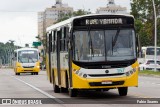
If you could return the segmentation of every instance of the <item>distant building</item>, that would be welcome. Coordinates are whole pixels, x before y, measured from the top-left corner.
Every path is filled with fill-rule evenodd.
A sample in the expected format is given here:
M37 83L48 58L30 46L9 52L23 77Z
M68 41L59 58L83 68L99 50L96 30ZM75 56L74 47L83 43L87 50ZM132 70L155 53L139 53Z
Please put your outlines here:
M62 14L65 15L63 14L73 13L73 8L68 6L68 4L62 4L62 0L56 0L56 1L55 5L50 8L46 8L45 11L41 12L38 12L38 35L40 40L44 40L45 38L46 32L46 28L52 25L60 18L61 18ZM42 46L38 46L38 48L42 53L43 55L44 53L44 49L43 51L44 47ZM42 63L43 60L41 60ZM42 57L40 58L42 59Z
M96 12L98 14L129 14L127 12L127 8L125 7L121 7L120 5L116 5L114 1L115 0L108 0L108 3L106 7L99 7Z
M46 8L44 12L38 12L38 34L40 38L40 39L44 39L45 34L46 32L46 28L52 25L60 18L62 14L66 14L71 13L73 12L73 8L68 6L68 4L62 4L62 0L56 0L56 4L50 8Z

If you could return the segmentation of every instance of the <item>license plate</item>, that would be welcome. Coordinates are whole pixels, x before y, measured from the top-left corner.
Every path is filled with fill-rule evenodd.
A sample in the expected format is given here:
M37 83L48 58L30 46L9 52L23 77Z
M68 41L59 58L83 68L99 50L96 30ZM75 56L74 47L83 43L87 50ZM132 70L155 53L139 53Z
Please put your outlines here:
M105 82L101 82L101 84L112 84L112 82L110 81L103 81Z

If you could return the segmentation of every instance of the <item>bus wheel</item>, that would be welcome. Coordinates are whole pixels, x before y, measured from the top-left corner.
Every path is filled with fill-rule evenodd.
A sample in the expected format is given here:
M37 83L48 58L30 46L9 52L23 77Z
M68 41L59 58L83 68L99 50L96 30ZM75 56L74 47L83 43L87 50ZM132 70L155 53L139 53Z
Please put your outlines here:
M36 72L35 75L38 75L38 72Z
M128 87L119 87L118 89L120 97L121 96L126 96L128 91Z
M76 97L78 92L78 90L74 89L69 89L69 96L72 97Z
M53 84L53 88L55 93L60 93L60 89L54 82Z
M15 73L15 75L20 75L20 73Z

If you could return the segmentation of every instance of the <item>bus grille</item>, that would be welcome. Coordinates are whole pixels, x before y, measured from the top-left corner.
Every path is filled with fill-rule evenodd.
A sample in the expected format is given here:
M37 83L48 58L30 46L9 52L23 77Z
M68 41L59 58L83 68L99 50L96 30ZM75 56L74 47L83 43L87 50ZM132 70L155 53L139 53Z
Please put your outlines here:
M34 68L34 66L23 66L23 68Z
M97 77L110 76L117 76L124 75L124 73L117 73L113 74L87 74L92 77Z
M117 82L112 82L112 84L102 84L102 82L90 82L89 85L92 86L109 86L122 85L124 84L124 81L115 81Z

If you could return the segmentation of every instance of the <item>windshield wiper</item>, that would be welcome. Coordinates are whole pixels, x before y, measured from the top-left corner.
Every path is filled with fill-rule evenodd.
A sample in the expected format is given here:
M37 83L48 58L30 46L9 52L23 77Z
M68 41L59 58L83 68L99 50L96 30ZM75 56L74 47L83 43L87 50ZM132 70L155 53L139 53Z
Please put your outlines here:
M22 64L23 62L20 58L19 56L18 59Z
M114 47L116 43L120 32L120 28L118 28L115 36L114 40L112 40L112 49Z
M91 36L90 31L88 32L89 38L89 48L91 57L92 59L92 55L94 57L93 45L92 42L93 44Z
M120 27L118 28L117 29L117 30L114 40L112 38L112 55L113 53L113 49L117 41L120 31Z

